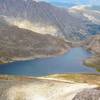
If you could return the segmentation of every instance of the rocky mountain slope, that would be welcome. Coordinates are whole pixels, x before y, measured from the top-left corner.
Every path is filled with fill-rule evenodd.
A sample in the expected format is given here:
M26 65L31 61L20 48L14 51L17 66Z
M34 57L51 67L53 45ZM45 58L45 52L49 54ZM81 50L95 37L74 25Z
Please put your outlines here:
M100 35L96 35L94 36L93 36L89 38L84 41L83 45L85 45L85 47L89 50L90 50L95 53L98 54L100 54Z
M81 40L87 37L92 34L97 34L100 29L100 27L97 25L93 23L89 20L85 20L80 17L80 19L78 16L78 18L74 15L73 15L66 9L55 7L47 3L43 2L37 2L33 0L0 0L0 15L5 17L6 20L12 24L19 26L20 28L24 28L29 29L36 32L44 34L51 34L53 35L62 37L68 40L72 40L74 41Z
M67 51L69 47L64 40L60 39L57 38L49 35L44 35L31 31L24 29L18 28L17 26L13 26L9 25L1 18L0 23L0 61L11 61L11 59L16 60L28 59L44 57L50 56L54 56L60 54L62 54Z
M95 6L83 5L79 5L81 6L75 6L71 8L69 8L69 12L78 18L81 18L88 21L89 20L95 24L100 25L100 11L95 9ZM99 25L99 27L100 27L100 26Z
M91 53L92 51L94 55L92 55L94 56L90 58L85 61L86 65L96 67L97 70L100 71L100 35L95 35L97 36L90 37L86 42L85 40L84 44L86 48L87 49L91 51Z

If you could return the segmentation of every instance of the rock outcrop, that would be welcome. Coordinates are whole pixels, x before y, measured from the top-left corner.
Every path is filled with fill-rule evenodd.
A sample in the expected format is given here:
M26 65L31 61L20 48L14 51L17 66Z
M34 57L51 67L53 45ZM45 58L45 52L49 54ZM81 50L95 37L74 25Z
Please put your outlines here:
M100 90L92 89L88 89L84 90L78 93L73 99L74 100L100 100Z
M86 42L85 40L85 44L84 44L86 48L87 49L92 52L93 52L93 56L92 57L87 59L85 62L86 65L89 66L94 67L98 70L96 71L100 71L100 35L96 35L96 36L91 37L88 39L87 40Z

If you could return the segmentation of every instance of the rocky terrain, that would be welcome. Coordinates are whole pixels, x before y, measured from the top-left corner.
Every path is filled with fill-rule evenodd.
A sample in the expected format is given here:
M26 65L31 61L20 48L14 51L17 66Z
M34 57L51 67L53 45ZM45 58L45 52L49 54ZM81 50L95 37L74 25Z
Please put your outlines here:
M13 26L9 25L2 19L1 21L0 19L0 63L1 63L5 62L3 63L9 62L13 60L21 60L37 58L53 56L57 55L62 54L68 50L69 49L69 45L67 45L67 44L64 40L48 35L43 35L29 30L18 28L17 26Z
M94 53L99 54L100 54L100 35L95 35L93 36L92 36L87 39L83 42L83 44L86 48L87 49Z
M100 10L98 10L99 8L99 6L95 6L85 5L80 5L78 6L74 6L70 8L69 7L69 11L72 15L78 17L76 18L81 18L88 21L89 20L95 24L100 25ZM99 25L98 27L100 27Z
M0 63L7 62L5 61L9 62L13 60L17 60L21 59L25 60L27 57L27 59L38 58L48 56L53 56L58 54L62 54L66 51L68 50L70 43L68 44L63 40L70 41L77 41L85 39L90 36L95 34L99 34L100 28L100 27L99 23L95 23L85 17L80 17L83 13L83 11L81 11L81 15L77 13L78 17L74 14L71 13L69 9L59 8L45 2L37 2L33 0L0 0ZM86 48L90 48L94 51L99 52L100 50L99 50L97 45L95 46L90 47L90 46ZM85 10L84 14L85 13L88 14L89 12L90 16L92 12L89 10ZM99 13L95 13L97 14L93 14L93 16L98 14L99 17ZM56 36L58 37L53 37Z
M86 89L88 90L84 90L76 95L73 99L74 100L99 100L100 98L100 90L92 89Z
M7 76L2 76L1 74L0 79L0 99L3 100L80 100L80 96L81 96L81 100L99 100L100 98L100 90L98 89L98 85L94 84L82 83L73 81L57 79L49 78L40 78L24 77ZM92 99L87 99L90 97ZM98 79L97 81L99 81ZM93 93L94 92L96 93ZM83 94L85 95L82 95Z
M98 71L100 71L100 35L95 35L97 36L93 36L86 40L86 41L82 44L86 46L84 47L93 53L93 56L85 61L85 64L89 66L95 67L97 70Z
M36 32L43 34L50 34L55 36L59 36L71 41L77 41L82 40L87 37L92 35L93 34L98 34L99 30L100 32L100 28L99 24L97 24L88 19L89 18L83 17L77 17L73 14L67 9L57 7L53 6L52 5L45 2L37 2L33 0L0 0L0 15L4 17L9 23L16 25L21 28L24 28L29 29ZM80 16L80 14L76 14L79 16Z

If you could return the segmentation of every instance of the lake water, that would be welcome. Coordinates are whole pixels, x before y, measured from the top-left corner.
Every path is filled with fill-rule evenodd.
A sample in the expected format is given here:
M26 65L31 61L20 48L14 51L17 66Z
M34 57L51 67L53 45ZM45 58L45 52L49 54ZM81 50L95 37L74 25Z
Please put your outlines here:
M0 65L0 74L7 74L22 75L27 75L38 76L42 76L50 74L65 73L74 73L89 72L96 72L96 70L92 68L88 67L87 67L84 65L83 64L84 59L85 59L91 56L91 53L82 48L73 48L67 53L66 53L63 55L55 57L49 58L38 59L26 61L20 61L7 64Z

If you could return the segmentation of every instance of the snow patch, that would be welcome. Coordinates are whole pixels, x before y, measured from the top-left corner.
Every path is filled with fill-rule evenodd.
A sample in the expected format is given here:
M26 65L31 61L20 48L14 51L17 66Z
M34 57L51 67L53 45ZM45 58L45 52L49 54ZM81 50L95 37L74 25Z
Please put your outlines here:
M99 22L100 24L100 20L96 18L95 17L85 13L83 13L84 17L88 18L88 20L92 21L94 23L98 23Z
M84 11L89 7L91 7L91 5L80 5L78 6L74 6L70 8L69 7L69 12L75 12L80 11Z

